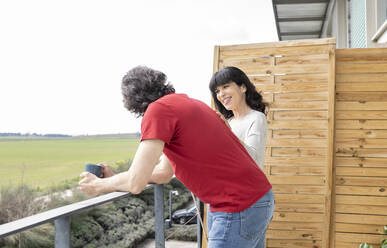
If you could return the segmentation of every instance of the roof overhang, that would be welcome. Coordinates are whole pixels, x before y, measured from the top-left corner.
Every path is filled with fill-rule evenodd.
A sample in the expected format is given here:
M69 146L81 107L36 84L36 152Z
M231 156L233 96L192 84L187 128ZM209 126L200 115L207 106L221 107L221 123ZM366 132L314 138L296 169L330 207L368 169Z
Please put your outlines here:
M332 12L335 0L272 0L279 41L284 40L309 39L326 37L326 33L329 19Z

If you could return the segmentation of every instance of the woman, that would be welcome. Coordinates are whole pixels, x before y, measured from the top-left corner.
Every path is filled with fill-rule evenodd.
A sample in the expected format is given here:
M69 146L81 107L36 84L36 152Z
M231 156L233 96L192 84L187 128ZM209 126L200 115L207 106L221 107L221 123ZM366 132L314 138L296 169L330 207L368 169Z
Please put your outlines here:
M255 87L244 72L235 67L225 67L214 74L211 79L209 87L212 93L216 108L228 122L233 132L240 140L259 168L263 169L266 144L267 130L267 122L265 113L266 105L262 100L262 96L256 91Z
M263 169L267 134L267 122L265 113L266 105L262 100L262 96L257 91L245 73L236 67L225 67L214 74L211 79L209 87L211 91L217 111L219 111L218 115L228 124L232 131L239 139L246 149L250 156L254 160L256 165L262 170ZM256 218L256 225L261 227L261 237L259 242L255 247L265 247L265 237L267 226L263 223L267 223L264 219ZM208 209L207 214L207 228L210 234L214 228L214 224L217 219L217 215ZM270 220L272 217L274 206L273 202L273 207L266 217ZM270 201L273 201L274 196L271 195ZM261 213L264 215L264 208Z

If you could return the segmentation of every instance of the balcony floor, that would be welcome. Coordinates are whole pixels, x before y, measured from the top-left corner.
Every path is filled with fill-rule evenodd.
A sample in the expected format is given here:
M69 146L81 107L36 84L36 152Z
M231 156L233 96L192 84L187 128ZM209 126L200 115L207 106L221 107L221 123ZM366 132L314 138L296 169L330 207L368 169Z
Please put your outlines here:
M165 247L168 248L197 248L197 242L179 241L173 240L169 240L165 242ZM153 239L148 239L143 242L143 243L136 247L139 248L154 248L155 246L155 240Z

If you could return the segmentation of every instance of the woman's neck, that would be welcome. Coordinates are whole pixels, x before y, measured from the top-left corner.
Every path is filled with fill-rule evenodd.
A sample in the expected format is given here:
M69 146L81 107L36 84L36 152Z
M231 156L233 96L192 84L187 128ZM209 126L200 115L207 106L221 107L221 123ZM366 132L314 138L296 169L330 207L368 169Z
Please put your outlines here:
M235 121L236 120L241 119L250 113L252 109L246 104L242 104L244 105L239 106L239 108L232 111L234 116Z

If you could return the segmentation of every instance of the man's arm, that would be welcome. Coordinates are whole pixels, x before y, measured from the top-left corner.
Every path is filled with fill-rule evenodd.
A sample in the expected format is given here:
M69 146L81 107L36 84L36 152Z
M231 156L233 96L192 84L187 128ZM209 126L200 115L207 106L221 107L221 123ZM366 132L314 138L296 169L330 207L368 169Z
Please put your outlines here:
M152 174L164 148L164 141L153 139L155 140L145 140L141 142L137 150L133 161L129 170L107 178L97 178L92 174L84 171L80 176L84 178L79 183L80 189L88 195L97 195L103 193L118 191L127 191L136 194L141 192L151 180ZM158 180L156 175L153 179Z
M171 164L167 157L163 154L160 161L157 165L153 171L152 175L150 179L149 183L161 184L165 184L169 182L174 174L174 172Z

